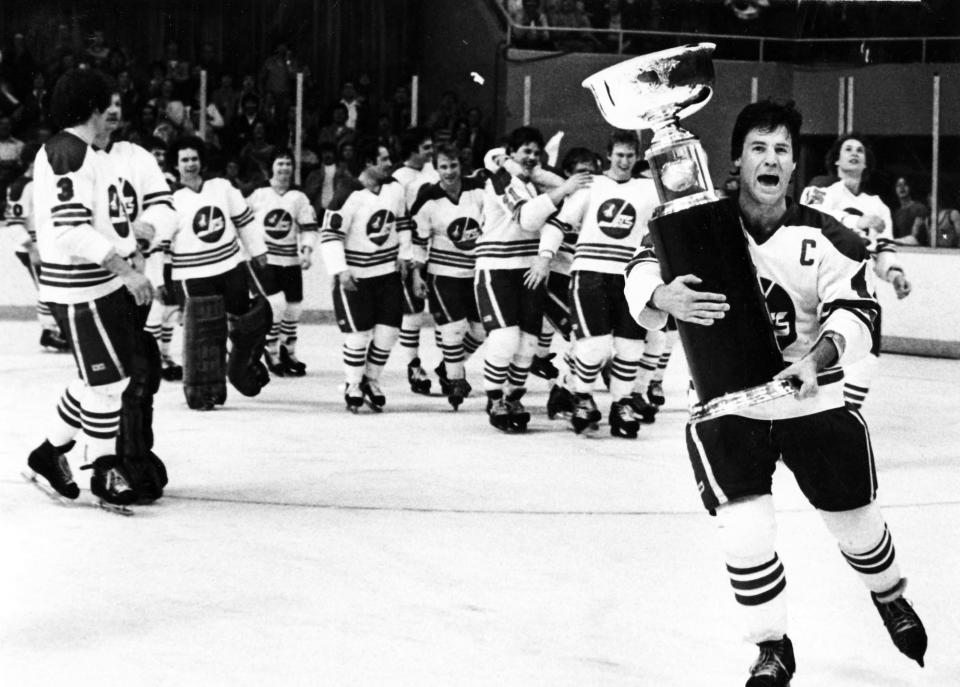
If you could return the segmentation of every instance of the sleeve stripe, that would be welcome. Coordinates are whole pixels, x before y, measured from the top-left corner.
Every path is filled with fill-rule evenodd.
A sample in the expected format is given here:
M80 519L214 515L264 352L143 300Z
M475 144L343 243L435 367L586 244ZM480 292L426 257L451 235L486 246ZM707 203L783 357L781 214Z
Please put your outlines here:
M158 191L160 192L149 193L144 195L144 202L145 204L159 197L165 197L168 199L173 197L169 191Z
M56 213L61 211L70 210L83 210L89 212L91 211L81 203L76 202L74 203L68 203L52 206L51 213Z
M254 215L252 211L248 208L243 212L239 215L230 217L231 219L235 225L235 226L240 227L244 226L250 223L254 219Z

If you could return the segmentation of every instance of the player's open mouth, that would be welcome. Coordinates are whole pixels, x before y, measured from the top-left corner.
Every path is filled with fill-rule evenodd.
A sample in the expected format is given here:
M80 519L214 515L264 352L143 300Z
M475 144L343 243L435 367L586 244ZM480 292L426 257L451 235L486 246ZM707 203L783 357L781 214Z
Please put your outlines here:
M758 175L757 180L761 185L766 186L778 186L780 178L777 175L763 174L762 175Z

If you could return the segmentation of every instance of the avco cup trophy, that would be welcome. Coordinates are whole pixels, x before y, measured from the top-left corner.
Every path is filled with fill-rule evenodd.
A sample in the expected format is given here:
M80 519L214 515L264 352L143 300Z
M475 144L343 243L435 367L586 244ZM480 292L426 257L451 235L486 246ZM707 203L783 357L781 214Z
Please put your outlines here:
M592 75L582 85L591 90L606 121L617 128L633 130L653 129L653 140L646 154L662 205L657 208L649 226L665 283L682 274L694 274L702 280L700 290L725 294L730 308L725 317L709 326L677 322L698 402L690 417L695 422L739 411L746 407L795 393L796 387L792 380L770 381L784 366L753 264L736 205L715 195L703 149L697 137L679 127L678 121L702 108L712 96L714 43L701 43L683 46L633 58Z

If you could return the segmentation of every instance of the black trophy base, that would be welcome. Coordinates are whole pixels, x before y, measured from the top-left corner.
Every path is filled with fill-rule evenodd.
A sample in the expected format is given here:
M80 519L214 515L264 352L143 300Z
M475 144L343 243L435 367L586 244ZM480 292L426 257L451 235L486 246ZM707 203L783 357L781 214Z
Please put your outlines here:
M736 205L728 200L717 200L656 218L649 224L665 283L683 274L692 274L703 280L696 290L725 294L730 307L724 318L706 326L678 321L678 328L696 393L701 403L706 403L722 395L769 382L784 366L745 237Z

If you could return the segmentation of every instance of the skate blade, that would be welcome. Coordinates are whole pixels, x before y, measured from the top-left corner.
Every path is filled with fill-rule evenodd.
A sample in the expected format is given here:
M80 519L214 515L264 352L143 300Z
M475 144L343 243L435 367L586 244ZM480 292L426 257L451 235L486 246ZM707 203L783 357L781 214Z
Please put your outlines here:
M123 516L133 516L136 512L127 506L108 503L101 499L91 500L84 499L82 494L76 499L69 499L58 492L40 478L35 472L25 470L21 472L22 477L53 501L64 507L92 507Z
M368 400L364 402L373 412L378 413L383 413L383 406L378 405Z
M590 438L596 437L599 431L599 423L591 423L579 430L574 427L570 428L579 436Z

